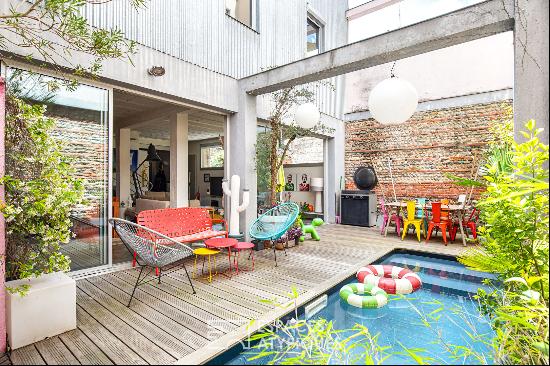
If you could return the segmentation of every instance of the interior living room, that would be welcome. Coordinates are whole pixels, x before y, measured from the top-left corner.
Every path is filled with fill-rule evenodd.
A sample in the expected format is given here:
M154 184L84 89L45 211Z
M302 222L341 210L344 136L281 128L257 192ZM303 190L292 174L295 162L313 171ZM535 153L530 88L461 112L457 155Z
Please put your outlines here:
M213 207L213 211L222 207L222 181L224 174L224 132L225 116L202 110L171 104L167 102L123 91L118 90L114 91L114 128L115 138L113 174L113 209L120 212L113 212L113 216L125 218L133 222L141 211L179 206L182 199L174 194L182 175L175 171L184 167L187 171L188 184L183 194L189 206ZM113 240L113 263L128 261L127 252L116 250L116 240ZM187 161L178 161L183 155Z
M90 186L98 188L89 196L100 203L96 213L73 218L76 237L68 244L63 246L63 250L71 259L71 270L76 271L108 264L118 264L132 261L132 256L113 232L110 247L107 233L103 225L95 223L101 221L103 206L112 211L113 216L135 221L140 211L188 205L193 206L212 207L212 215L217 214L222 205L222 181L224 174L224 135L225 115L190 107L143 95L115 89L113 93L113 126L111 134L112 150L109 154L86 154L81 157L89 163L97 165L97 169L93 168L81 173ZM103 190L107 171L100 167L109 165L109 159L111 164L111 183L112 205L108 204L107 190Z

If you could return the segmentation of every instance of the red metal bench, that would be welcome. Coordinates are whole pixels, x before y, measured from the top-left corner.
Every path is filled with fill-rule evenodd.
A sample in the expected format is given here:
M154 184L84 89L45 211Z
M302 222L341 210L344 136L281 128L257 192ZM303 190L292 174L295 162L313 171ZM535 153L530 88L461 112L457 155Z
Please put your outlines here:
M219 231L213 229L213 221L208 210L204 208L197 208L186 207L182 208L171 208L141 211L137 217L137 224L153 230L171 238L181 243L189 243L206 240L207 239L221 236L228 237L228 231L225 221L221 222L224 226L224 230ZM135 261L135 253L134 255L134 263Z
M227 229L219 231L213 229L213 223L208 210L204 208L194 208L187 207L183 208L171 208L155 210L149 210L140 212L137 217L137 224L141 225L158 232L182 243L190 243L216 237L223 236L227 237L228 234ZM226 226L224 220L223 225Z

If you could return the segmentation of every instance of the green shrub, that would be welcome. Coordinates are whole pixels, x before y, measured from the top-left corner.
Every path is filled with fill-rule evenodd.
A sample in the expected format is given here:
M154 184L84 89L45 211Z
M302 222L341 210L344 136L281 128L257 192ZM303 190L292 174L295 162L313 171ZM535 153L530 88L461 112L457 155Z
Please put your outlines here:
M5 185L6 201L0 205L0 211L6 219L7 246L6 255L6 276L8 280L27 278L45 273L69 270L70 260L60 252L60 244L69 242L71 235L71 221L69 216L72 208L83 200L83 186L81 181L73 176L74 171L67 157L62 154L60 144L50 134L55 125L55 120L44 116L46 108L42 105L30 105L12 95L7 97L6 106L6 129L5 133L6 155L6 175L0 179L0 183Z
M488 163L486 176L487 192L478 205L481 209L481 218L484 225L480 228L481 246L470 249L459 258L462 263L473 269L497 274L504 288L492 293L479 292L484 311L490 316L497 334L499 346L496 359L502 363L525 364L548 364L548 287L549 261L548 180L548 170L545 166L548 161L548 146L540 142L538 136L543 130L536 128L534 120L526 123L527 131L522 133L526 141L522 143L509 142L510 166ZM499 151L509 150L506 146Z

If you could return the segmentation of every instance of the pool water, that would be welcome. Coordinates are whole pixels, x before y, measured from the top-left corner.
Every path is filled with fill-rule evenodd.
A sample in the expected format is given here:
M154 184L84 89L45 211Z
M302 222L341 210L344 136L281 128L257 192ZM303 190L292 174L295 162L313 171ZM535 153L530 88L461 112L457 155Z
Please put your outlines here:
M474 356L456 358L451 356L447 346L462 346L488 358L486 362L491 363L489 350L487 344L471 335L482 336L481 340L490 341L493 335L490 325L479 313L477 303L472 298L479 287L486 287L481 282L486 278L494 278L490 275L469 270L456 261L403 252L388 257L379 263L406 267L417 273L424 283L421 289L412 294L401 296L390 295L390 300L386 306L379 309L361 309L350 306L340 299L338 291L340 286L328 296L327 306L309 319L330 319L335 329L346 330L341 336L354 334L347 331L357 324L367 327L372 335L378 335L378 345L392 347L388 352L393 354L383 362L389 364L418 364L410 356L394 353L403 351L403 347L411 349L421 349L419 355L432 358L428 363L439 364L477 364L481 361ZM244 351L229 360L224 360L225 364L266 364L270 361L268 357L249 362L251 351ZM431 328L421 323L424 319L429 321ZM358 348L356 352L364 353L364 348ZM357 282L354 278L347 283Z

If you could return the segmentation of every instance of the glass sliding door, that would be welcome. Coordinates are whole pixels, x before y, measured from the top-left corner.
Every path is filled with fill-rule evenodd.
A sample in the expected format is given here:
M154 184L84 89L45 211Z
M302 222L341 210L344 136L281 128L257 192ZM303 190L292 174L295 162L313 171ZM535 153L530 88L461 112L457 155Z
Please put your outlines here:
M46 106L46 115L55 120L54 137L61 143L63 152L70 158L76 176L82 180L85 192L84 202L72 209L71 217L73 236L69 243L62 245L62 251L71 259L71 271L80 270L108 264L109 258L108 247L108 227L107 223L109 204L109 91L104 89L82 84L70 88L64 87L62 81L48 76L13 68L9 68L7 76L9 92L31 104L42 104Z

